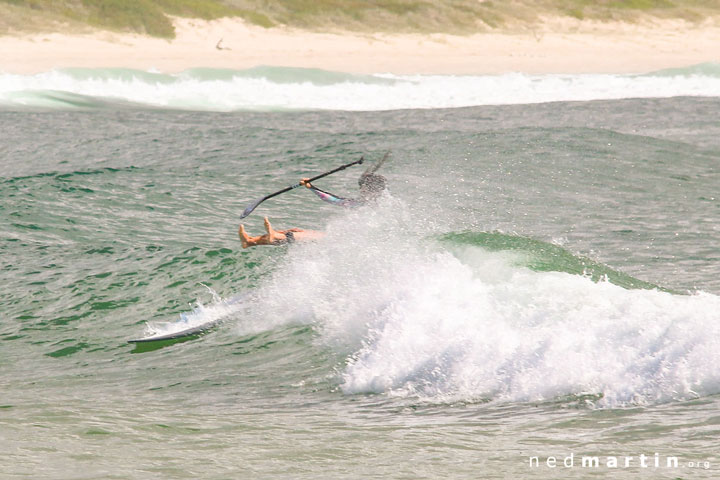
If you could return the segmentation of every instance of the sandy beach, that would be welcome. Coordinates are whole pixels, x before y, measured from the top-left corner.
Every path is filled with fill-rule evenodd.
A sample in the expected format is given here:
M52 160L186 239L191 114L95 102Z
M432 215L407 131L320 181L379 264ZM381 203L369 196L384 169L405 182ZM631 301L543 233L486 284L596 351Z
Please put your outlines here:
M315 33L286 28L266 29L246 24L242 20L227 18L209 22L189 19L175 19L177 38L171 41L137 35L105 32L71 35L60 33L0 36L0 72L29 74L65 67L118 67L156 70L171 73L194 67L242 69L260 65L317 68L354 73L443 74L495 74L509 72L542 73L640 73L666 68L720 61L720 24L710 19L699 25L677 20L657 21L642 24L608 23L562 19L548 19L538 28L463 36L440 34L399 34Z

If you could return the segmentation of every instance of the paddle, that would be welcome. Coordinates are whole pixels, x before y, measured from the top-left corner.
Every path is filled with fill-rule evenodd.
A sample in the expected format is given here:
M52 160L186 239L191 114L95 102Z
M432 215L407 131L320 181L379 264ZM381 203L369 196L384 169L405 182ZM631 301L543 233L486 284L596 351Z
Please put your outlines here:
M247 206L240 217L241 220L249 215L264 201L281 194L299 187L302 184L298 183L263 197ZM361 157L359 160L346 164L332 170L316 176L309 179L309 182L313 182L324 177L342 170L354 165L363 163L365 157Z
M388 150L383 157L376 165L368 167L369 168L365 171L364 175L373 174L384 164L389 157L392 151Z

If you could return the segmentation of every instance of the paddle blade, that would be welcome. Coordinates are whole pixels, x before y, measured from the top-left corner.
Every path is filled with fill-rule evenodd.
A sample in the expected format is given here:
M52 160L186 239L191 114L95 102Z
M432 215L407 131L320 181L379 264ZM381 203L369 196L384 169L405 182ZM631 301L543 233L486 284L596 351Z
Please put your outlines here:
M381 161L376 164L372 169L371 173L375 173L387 160L392 152L389 149L385 154Z
M366 170L363 175L367 175L374 174L386 161L389 157L392 151L388 150L380 161L374 165L369 166Z
M252 213L257 206L264 200L265 200L265 197L264 197L260 199L247 206L243 212L240 217L240 219L243 219Z

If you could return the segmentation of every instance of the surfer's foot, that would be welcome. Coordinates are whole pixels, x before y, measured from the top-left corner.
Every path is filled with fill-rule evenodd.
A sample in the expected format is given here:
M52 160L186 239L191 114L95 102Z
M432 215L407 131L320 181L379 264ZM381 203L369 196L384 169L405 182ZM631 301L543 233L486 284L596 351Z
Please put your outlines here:
M285 243L287 240L286 234L283 232L275 231L272 227L269 221L268 217L264 217L264 223L267 234L267 240L269 244L278 244Z
M280 245L285 244L299 238L306 238L293 235L299 233L309 238L314 238L313 234L318 232L309 232L299 228L293 228L286 230L277 231L273 229L267 217L265 217L264 222L266 233L260 236L250 236L245 230L244 225L240 224L238 232L242 245L244 249L255 246L262 245Z
M241 224L239 227L239 235L243 249L245 249L249 247L250 246L249 241L250 237L249 236L245 230L244 225Z

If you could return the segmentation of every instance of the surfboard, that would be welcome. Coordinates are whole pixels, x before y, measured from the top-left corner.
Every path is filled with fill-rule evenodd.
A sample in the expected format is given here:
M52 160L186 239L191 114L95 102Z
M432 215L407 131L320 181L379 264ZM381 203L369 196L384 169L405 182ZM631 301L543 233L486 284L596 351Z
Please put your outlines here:
M194 311L180 314L180 319L173 322L164 323L162 328L146 337L128 340L128 343L138 344L139 343L158 342L186 338L201 335L216 327L230 315L237 310L236 305L240 303L249 296L250 292L246 292L242 294L237 295L226 301L222 301L208 306L198 306Z
M167 334L152 335L144 338L128 340L128 343L140 343L161 341L178 339L201 334L217 326L220 322L218 319L201 325Z

